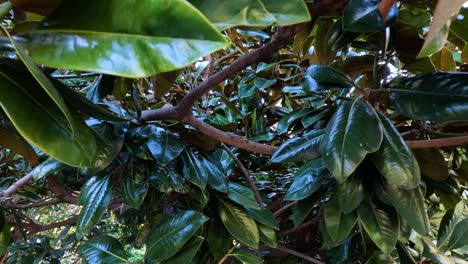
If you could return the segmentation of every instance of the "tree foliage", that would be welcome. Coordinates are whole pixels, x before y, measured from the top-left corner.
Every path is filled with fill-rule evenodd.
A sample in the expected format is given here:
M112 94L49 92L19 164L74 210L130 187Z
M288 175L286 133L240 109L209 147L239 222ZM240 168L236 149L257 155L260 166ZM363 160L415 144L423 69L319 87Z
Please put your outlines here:
M468 9L462 6L465 1L425 0L418 1L370 0L241 0L237 1L159 0L124 0L78 1L12 0L1 3L2 31L0 38L0 252L2 263L152 263L410 263L422 262L455 263L468 257L468 160L466 146L468 142Z

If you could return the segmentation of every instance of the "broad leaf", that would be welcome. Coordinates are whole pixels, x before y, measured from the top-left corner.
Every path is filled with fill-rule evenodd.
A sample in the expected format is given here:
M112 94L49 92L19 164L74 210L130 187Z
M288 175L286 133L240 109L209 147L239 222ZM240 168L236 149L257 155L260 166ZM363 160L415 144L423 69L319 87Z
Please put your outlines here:
M311 160L317 158L319 154L318 149L322 135L318 135L313 138L302 137L298 137L290 139L283 143L275 152L272 156L271 159L272 162L299 162Z
M268 210L262 207L259 206L255 208L245 208L246 213L261 224L271 227L277 230L279 230L279 226L277 221L273 214Z
M447 48L443 47L440 51L436 53L431 56L431 59L435 67L440 71L456 71L456 63L453 56L451 51Z
M462 238L458 235L462 235L465 231L466 234L466 223L462 224L468 217L468 207L464 201L460 201L455 207L447 212L444 216L442 220L439 228L439 232L437 240L437 246L442 250L446 250L457 244L456 242L461 241L457 238ZM455 230L462 233L460 234L455 234ZM457 226L461 224L460 228Z
M261 264L263 263L262 258L250 252L242 250L238 250L231 254L231 256L243 264Z
M304 2L299 0L286 1L276 0L244 0L234 1L224 0L220 1L214 0L190 0L190 2L202 12L219 30L223 30L237 26L260 27L265 27L275 23L279 25L289 25L309 21L310 17Z
M391 185L396 185L402 188L408 189L412 189L418 186L420 179L420 169L417 160L396 129L388 118L376 110L376 113L380 121L383 134L383 140L380 149L375 153L370 154L371 159L376 167Z
M437 148L426 148L422 149L414 149L413 152L418 162L421 169L421 174L426 177L434 181L441 182L445 181L449 176L449 170L448 165L444 157L441 153Z
M336 20L336 21L327 33L327 48L330 50L338 50L343 48L348 45L357 38L360 34L355 32L344 31L342 26L343 22L341 18L340 18ZM358 56L361 57L363 56Z
M343 29L347 31L358 32L372 32L384 30L388 26L394 21L396 20L398 13L398 8L396 4L391 7L388 14L386 18L382 17L382 15L379 11L379 5L381 2L381 0L351 0L346 6L343 15Z
M169 192L174 191L180 193L189 193L189 185L185 182L180 170L176 163L172 162L165 166L154 166L150 174L150 182L151 186L155 187L159 192Z
M331 239L335 241L341 241L348 237L350 233L355 225L357 220L357 216L355 212L347 214L344 213L341 208L338 200L335 194L323 207L323 213L325 225L327 229L327 232Z
M97 2L90 0L77 2L73 1L63 1L57 9L41 23L40 27L28 33L26 37L30 39L26 47L35 62L55 68L64 68L102 73L130 77L143 77L184 67L194 62L201 57L226 46L226 42L213 26L192 5L182 0L167 1L159 0L141 0L136 3L129 1L106 0ZM129 14L121 16L117 19L110 19L117 14Z
M338 184L335 194L334 194L339 202L340 207L343 211L343 213L347 214L351 212L357 208L363 200L365 196L364 189L361 179L360 175L356 173L347 178L347 180L340 184Z
M177 254L172 257L161 262L159 263L162 264L183 263L191 263L194 257L199 249L201 245L204 240L204 238L199 236L194 236L185 244Z
M383 134L378 120L370 106L359 99L341 105L328 124L321 141L320 150L324 164L331 172L337 181L341 184L351 174L364 159L367 153L371 153L378 150L382 142Z
M78 200L80 205L84 206L83 207L78 218L76 228L77 229L76 234L79 239L83 237L89 233L97 222L98 222L104 213L110 201L112 194L112 185L111 178L107 176L103 178L94 182L94 177L89 181L93 182L91 185L85 185L82 191Z
M313 44L314 48L314 54L317 56L319 64L326 65L330 64L336 56L336 51L331 49L328 45L328 33L333 25L333 19L320 19L316 21L317 28ZM317 84L308 82L312 87L305 87L303 82L304 92L317 91L318 89ZM309 68L316 67L324 67L328 68L329 67L318 65L314 65Z
M149 183L149 169L140 161L136 158L130 157L126 170L122 176L122 184L121 182L122 190L122 195L124 203L134 207L139 207L143 202L146 195L148 191Z
M309 214L317 203L317 201L321 198L314 194L302 200L297 201L297 203L293 210L293 220L294 226L298 226Z
M201 160L194 154L192 150L188 149L184 149L186 150L182 154L182 158L184 162L184 169L183 167L184 176L188 181L192 183L198 187L202 190L206 190L205 189L208 179L208 174Z
M71 166L80 167L90 167L94 165L96 154L96 144L93 132L84 122L77 117L74 117L74 133L62 112L47 94L37 85L36 81L24 73L4 65L0 65L0 105L19 133L29 142L57 160Z
M360 204L357 210L360 222L371 239L384 253L389 254L395 247L398 240L399 232L399 220L397 214L393 208L387 208L385 209L372 201L368 200Z
M164 166L181 154L185 147L185 144L174 134L170 132L162 130L158 130L148 138L148 147L153 156L159 164Z
M323 167L322 160L314 160L316 161L309 162L296 172L294 181L291 186L288 190L284 198L286 200L301 200L306 198L315 192L322 184L322 183L329 174Z
M228 182L225 174L224 173L218 166L207 159L203 159L203 163L206 169L206 171L208 175L208 182L210 186L211 186L218 191L226 193L229 191Z
M305 73L303 78L301 84L305 92L312 92L332 89L335 88L352 88L352 79L348 76L340 71L339 71L328 66L320 65L314 65L309 67Z
M162 260L167 259L175 255L182 247L195 233L208 218L199 212L189 210L180 212L159 224L149 235L147 242L147 247L145 257L151 259L157 259Z
M32 146L27 143L16 131L10 131L12 130L0 127L0 146L7 148L16 153L22 156L28 160L31 166L35 166L39 162L39 158Z
M77 251L83 258L88 263L115 264L128 263L127 257L127 253L121 243L116 239L112 237L108 236L96 236L87 241L80 246Z
M240 209L222 201L223 200L218 200L219 212L220 217L228 231L237 239L244 244L250 247L254 248L258 248L259 242L259 234L257 226L254 220L241 210Z
M447 73L437 72L418 75L403 79L391 87L390 94L390 98L397 109L403 114L415 119L437 121L464 120L468 120L468 104L466 104L468 97L468 86L466 85L467 73Z
M377 251L366 261L366 264L394 264L395 262L393 258L387 254Z
M209 248L210 252L212 253L215 258L220 259L226 254L227 254L229 250L232 246L232 238L230 234L224 226L219 218L212 218L211 222L209 223L207 237L207 241Z
M9 222L5 222L1 228L0 235L0 254L5 254L10 246L12 245L13 241L13 237L12 237L10 224L7 223Z
M266 245L270 247L275 248L277 247L276 233L274 229L268 226L267 226L260 224L258 225L260 241L264 243Z
M51 174L55 172L57 172L67 167L63 164L49 157L48 159L44 161L33 169L31 172L33 176L34 180L38 181Z
M248 208L257 208L260 206L259 205L256 201L253 191L246 187L236 183L230 182L228 183L229 189L228 194L228 198L242 206Z

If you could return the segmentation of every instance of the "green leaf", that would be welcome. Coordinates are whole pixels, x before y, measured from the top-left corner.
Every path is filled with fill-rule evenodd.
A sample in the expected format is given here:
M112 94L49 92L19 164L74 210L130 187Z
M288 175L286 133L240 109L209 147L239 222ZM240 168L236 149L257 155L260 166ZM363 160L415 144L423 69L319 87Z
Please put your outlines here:
M355 225L357 220L357 216L355 212L347 214L343 213L338 200L335 194L323 207L323 213L325 225L327 229L327 232L331 239L335 241L342 241L347 238Z
M203 163L206 169L207 175L208 173L208 183L216 190L224 193L228 193L229 188L228 186L228 182L225 174L217 165L206 159L203 159Z
M130 157L126 170L122 176L122 184L121 182L122 190L122 195L124 203L137 208L142 204L146 195L148 191L149 183L149 173L148 169L145 164L141 162L136 158Z
M325 90L329 90L335 88L349 88L353 87L351 78L342 72L332 68L328 66L320 65L314 65L309 67L305 73L303 78L301 81L301 85L305 92L313 92Z
M395 262L393 258L387 254L383 253L384 252L376 251L366 262L366 264L394 264Z
M422 256L430 259L437 263L444 264L455 264L455 263L451 258L447 256L437 248L429 237L422 237L421 239L423 247L423 251Z
M189 193L189 187L184 180L182 175L176 163L172 162L163 167L159 165L154 166L150 174L150 182L151 186L155 187L159 192L171 192L173 191L181 193Z
M385 177L389 184L396 185L402 188L408 189L412 189L418 186L420 179L420 169L417 161L415 157L400 135L399 133L390 120L380 112L376 111L376 114L380 122L383 134L383 139L381 147L377 152L370 154L371 159L376 167L384 177Z
M384 208L369 200L361 203L357 210L360 222L371 239L385 254L390 254L395 247L399 236L399 220L396 211L392 208Z
M230 234L226 229L219 218L212 218L208 228L207 240L210 252L212 253L215 258L220 259L226 254L227 254L232 245L232 238Z
M228 198L242 206L246 208L257 208L260 206L259 205L256 201L253 191L246 187L236 183L230 182L228 183L229 189L228 194Z
M35 151L30 144L23 139L13 128L4 128L0 127L0 146L7 148L16 153L22 156L27 159L31 166L33 166L39 162L39 158Z
M459 235L454 233L457 228L457 231L464 233L463 229L467 230L466 229L466 223L462 224L460 228L456 227L468 218L468 207L462 199L453 209L452 209L447 212L444 216L442 220L440 225L439 230L437 241L437 246L442 250L446 250L450 248L450 246L456 245L458 243L450 243L458 241ZM452 239L453 235L456 238Z
M327 48L330 50L337 50L341 49L350 44L360 35L359 33L344 31L342 26L343 24L342 18L340 18L336 20L336 21L327 33Z
M451 51L447 48L443 47L440 51L436 53L431 56L431 59L435 67L440 71L456 71L456 63L453 56Z
M266 245L270 247L275 248L277 247L276 233L274 229L268 226L267 226L260 224L258 225L260 241L264 243Z
M66 166L62 163L59 162L54 159L49 157L49 158L34 168L31 172L35 181L36 181L40 180L49 175L55 172L57 172L65 168Z
M328 124L321 141L320 150L325 166L329 169L337 181L341 184L351 174L364 159L367 153L371 153L377 151L381 144L383 136L382 129L375 114L370 106L359 99L341 105Z
M320 198L318 197L314 194L302 200L299 200L293 210L293 220L294 226L298 226L309 214Z
M463 247L467 245L468 245L468 218L465 218L455 226L455 228L451 236L449 241L445 246L448 250L452 250Z
M432 14L427 11L423 9L401 9L399 12L398 16L397 21L398 22L418 28L421 28L429 26L431 22Z
M338 201L339 201L340 207L343 211L343 213L348 214L357 208L363 200L365 196L364 189L361 179L360 175L355 173L349 177L342 183L337 185L336 191L334 195L336 196Z
M279 226L277 221L273 214L268 210L262 207L259 206L255 208L245 208L246 213L251 217L257 221L262 224L273 228L274 229L279 230Z
M398 15L398 8L396 4L392 6L386 18L383 18L379 11L380 0L350 0L346 6L343 12L343 29L347 31L356 32L372 32L384 30L388 26L394 21L395 21Z
M468 7L463 6L460 10L459 15L455 17L452 21L450 28L450 33L452 33L465 42L465 47L468 40L468 18L467 20L468 14Z
M322 165L322 160L316 160L308 163L302 167L296 172L294 181L291 186L288 190L283 200L292 200L292 201L305 199L312 194L321 186L323 182L329 175Z
M190 0L191 3L198 9L221 31L229 28L238 26L257 27L265 27L275 23L281 26L295 24L308 21L310 20L310 16L303 1L299 0L284 1L276 0L241 0L237 1L221 0Z
M202 190L205 190L208 179L208 174L205 170L205 168L200 159L194 154L192 150L188 149L184 149L186 150L182 153L182 157L184 165L183 172L184 176L188 181L192 183L198 187Z
M185 244L177 254L172 257L161 262L159 263L162 264L183 263L191 263L194 257L199 249L201 245L204 240L204 238L199 236L194 236Z
M13 242L13 238L11 232L11 228L7 221L5 222L2 227L1 229L0 236L0 255L1 255L5 254Z
M438 2L436 7L432 18L432 22L431 26L427 35L423 46L419 54L418 53L418 58L426 57L440 50L445 44L448 34L452 16L457 13L460 8L465 2L465 0L444 0Z
M414 149L413 152L418 162L421 169L421 174L426 177L434 181L441 182L446 180L449 176L449 170L448 165L444 157L441 153L437 148L426 148L422 149Z
M94 165L96 154L96 144L93 132L79 117L74 117L74 133L62 112L52 99L38 86L36 81L22 71L14 69L2 64L0 67L0 105L10 120L17 130L26 140L57 160L68 165L76 167L90 167Z
M77 251L87 263L113 264L128 263L127 257L127 253L121 243L116 239L112 237L108 236L96 236L87 241L80 246Z
M259 242L259 234L257 226L254 220L248 216L240 209L222 201L223 200L218 200L219 212L220 217L223 223L229 232L237 239L244 244L250 247L254 248L258 248Z
M283 143L274 153L271 158L271 162L277 162L275 163L284 162L300 162L305 161L312 160L318 157L318 147L320 143L321 137L321 133L315 137L311 138L303 137L298 137L290 139Z
M79 204L83 206L77 221L76 230L77 228L76 235L80 239L89 233L97 222L98 222L104 213L110 201L112 194L112 183L110 178L111 177L107 176L103 178L94 182L93 178L89 181L93 184L86 185L81 192L78 200Z
M253 253L243 250L238 250L229 255L241 262L243 264L261 264L263 263L262 259L258 256L253 254Z
M177 135L167 131L163 130L157 130L156 132L149 136L148 141L148 147L153 156L159 164L164 166L173 160L183 152L185 145L181 139L179 139Z
M162 260L167 259L175 255L182 247L195 233L208 218L199 212L189 210L187 211L182 211L160 223L149 235L147 241L147 249L145 254L145 258Z
M144 77L184 67L194 62L198 59L228 45L225 40L200 12L187 2L182 0L167 1L159 0L141 0L136 3L129 1L106 0L97 2L89 0L79 2L72 1L62 1L59 7L41 23L40 27L27 33L30 40L26 47L30 55L38 64L43 64L55 68L64 68L109 74L128 77ZM111 19L117 15L120 19Z
M314 44L314 52L317 56L319 63L323 65L327 65L334 61L337 52L331 49L328 45L328 33L333 25L332 19L320 19L316 21L317 25L317 29L316 31L313 46ZM312 91L316 91L317 89L313 87L309 87L303 90L307 92ZM313 67L318 65L314 65Z
M466 85L467 73L446 73L438 72L436 73L427 73L403 79L391 87L390 92L390 98L395 107L403 114L412 118L422 120L440 121L461 120L468 120L468 104L466 104L468 97L468 86Z

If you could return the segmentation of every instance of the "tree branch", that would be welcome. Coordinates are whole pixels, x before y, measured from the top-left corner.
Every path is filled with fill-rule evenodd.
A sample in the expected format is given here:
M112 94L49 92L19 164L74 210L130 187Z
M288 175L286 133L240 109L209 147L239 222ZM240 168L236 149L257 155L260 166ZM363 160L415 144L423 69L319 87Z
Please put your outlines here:
M8 198L9 198L25 185L30 181L33 177L32 171L14 183L12 185L2 192L0 192L0 200L5 200Z
M75 215L63 221L46 225L41 225L34 223L26 224L28 223L23 223L23 227L28 230L30 235L40 232L45 231L52 229L58 228L64 226L71 225L75 224L79 216Z
M461 136L459 137L454 137L437 139L427 140L416 140L406 141L407 146L412 149L427 148L431 148L444 147L455 146L459 145L468 144L468 136Z
M277 249L276 247L275 249L295 256L303 259L311 263L320 264L324 264L324 263L316 259L299 252L293 250L283 246L278 245Z

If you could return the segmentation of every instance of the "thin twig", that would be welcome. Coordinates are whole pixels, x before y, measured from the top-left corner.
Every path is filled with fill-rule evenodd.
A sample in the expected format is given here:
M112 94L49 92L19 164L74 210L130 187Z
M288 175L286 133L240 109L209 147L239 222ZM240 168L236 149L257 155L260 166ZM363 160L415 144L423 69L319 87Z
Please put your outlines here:
M314 219L307 222L305 222L297 226L277 233L277 237L282 237L292 233L295 233L307 228L316 224L317 224L317 220Z
M255 184L246 168L233 152L223 143L221 143L221 144L223 148L228 154L231 158L233 158L239 168L246 179L255 195L258 204L263 207L265 205L257 189Z
M312 263L319 264L326 264L316 259L299 252L293 250L285 247L283 246L278 245L278 247L274 249L290 254L303 259Z
M234 246L230 248L228 252L223 256L217 264L223 264L230 255L237 247L235 244Z
M33 178L33 174L32 171L14 183L4 191L2 192L0 192L0 197L3 201L4 200L10 197L23 187Z
M292 202L281 208L272 215L277 216L281 214L289 209L293 207L297 204L297 201L293 201L295 202Z

